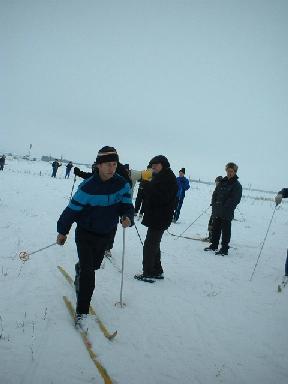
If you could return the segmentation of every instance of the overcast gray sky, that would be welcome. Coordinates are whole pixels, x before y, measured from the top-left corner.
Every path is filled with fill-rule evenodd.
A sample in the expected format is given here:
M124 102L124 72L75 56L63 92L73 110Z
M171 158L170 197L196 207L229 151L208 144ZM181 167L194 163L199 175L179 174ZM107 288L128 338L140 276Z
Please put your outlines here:
M130 0L34 0L0 0L0 138L0 151L28 152L29 143L33 144L32 151L33 155L49 154L85 162L93 162L99 148L105 145L116 146L122 163L129 163L133 169L144 169L150 158L158 154L166 154L176 175L181 167L185 167L187 175L213 181L216 175L223 174L225 163L233 161L239 164L239 177L242 184L276 190L288 185L287 170L288 120L288 21L288 1L284 0Z

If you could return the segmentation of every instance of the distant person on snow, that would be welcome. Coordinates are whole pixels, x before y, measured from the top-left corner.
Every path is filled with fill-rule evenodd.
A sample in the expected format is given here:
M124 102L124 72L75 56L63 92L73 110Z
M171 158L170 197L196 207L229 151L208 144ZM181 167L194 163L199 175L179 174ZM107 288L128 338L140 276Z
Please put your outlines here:
M208 224L208 233L209 233L208 237L203 239L203 241L212 242L212 238L213 222L213 215L211 214ZM223 178L222 176L217 176L215 180L216 187ZM212 206L212 201L210 205Z
M75 278L75 285L77 297L76 314L75 324L80 324L85 315L89 313L89 308L95 285L95 270L99 269L102 262L107 244L111 235L117 225L120 217L122 223L122 227L125 228L133 225L134 213L134 209L131 197L131 189L129 183L122 177L116 174L116 170L119 159L116 149L112 147L106 146L99 150L96 160L97 171L89 178L83 181L79 186L70 203L62 213L57 223L57 244L64 245L73 222L77 223L75 234L75 240L77 247L79 261L75 266L76 275Z
M288 196L288 188L282 188L282 190L278 192L277 196L276 194L275 201L277 207L280 203L281 203L283 198L287 198ZM288 249L287 251L287 255L285 265L285 277L288 282Z
M52 173L51 177L57 178L56 177L56 175L59 167L63 166L62 165L56 158L52 164Z
M235 163L231 162L226 165L225 169L227 175L222 179L216 187L212 197L212 215L213 219L212 236L212 244L203 250L208 251L216 251L215 254L224 256L228 254L229 245L231 237L231 222L234 217L234 212L238 204L240 203L242 195L242 187L238 180L237 171L238 167ZM221 248L218 250L219 241L222 233L222 237Z
M149 279L163 279L164 277L161 262L161 255L160 244L164 232L170 225L172 221L177 191L177 186L176 177L170 168L170 163L166 157L162 155L158 155L151 159L150 164L153 174L152 179L145 190L144 201L145 202L144 217L141 223L148 228L143 248L143 274L134 275L135 279L146 281Z
M5 160L5 158L6 160L5 155L2 155L0 158L0 170L3 171L4 170Z
M179 172L179 176L176 178L177 182L178 189L177 196L176 204L176 208L174 213L173 222L176 223L179 218L181 209L182 207L185 196L185 192L190 188L189 180L185 176L185 168L181 168Z
M66 166L66 171L65 178L69 178L71 170L73 167L73 165L71 161L69 161L69 162Z

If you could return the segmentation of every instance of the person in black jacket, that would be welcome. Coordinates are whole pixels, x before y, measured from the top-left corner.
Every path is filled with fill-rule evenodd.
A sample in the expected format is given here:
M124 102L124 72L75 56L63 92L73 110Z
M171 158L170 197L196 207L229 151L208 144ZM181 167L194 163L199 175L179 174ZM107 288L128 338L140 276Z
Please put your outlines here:
M151 177L150 179L146 179L141 177L140 183L138 188L137 195L135 201L135 215L136 217L139 211L139 219L143 218L145 206L144 202L145 190L147 186L151 180ZM147 166L147 170L149 170L150 164Z
M150 181L145 180L141 180L139 185L136 198L135 201L135 216L137 216L139 211L139 219L143 217L144 211L144 192L146 187L149 182Z
M63 166L62 165L56 158L52 164L52 173L51 177L57 178L56 177L56 175L59 167Z
M164 278L161 262L161 257L160 244L164 232L170 225L172 221L175 205L177 191L178 189L175 175L170 168L170 164L167 158L161 154L151 159L150 163L153 173L152 179L147 185L144 198L145 204L144 217L141 223L148 228L143 248L143 273L134 276L136 279L144 281L151 278L162 279Z
M3 171L5 163L5 155L2 155L0 158L0 170L2 170Z
M66 177L69 178L71 169L73 168L73 165L71 161L69 161L69 162L66 166L66 170L65 179Z
M213 219L212 238L212 244L208 247L203 249L206 251L216 251L216 254L224 256L224 255L228 255L229 244L231 236L231 222L234 217L234 211L241 200L242 194L242 187L238 180L237 171L238 167L235 163L231 162L226 165L225 169L227 176L220 181L212 195L212 215ZM218 250L219 241L222 233L221 249Z
M212 238L213 222L213 215L211 214L208 224L208 230L209 236L203 239L203 241L210 242L212 242ZM215 188L223 178L222 176L217 176L215 179ZM210 205L212 206L212 201Z
M277 196L276 194L275 201L277 207L280 203L281 203L283 198L288 198L288 188L282 188L282 190L278 192ZM287 255L285 265L285 276L287 283L288 281L288 249L287 251Z

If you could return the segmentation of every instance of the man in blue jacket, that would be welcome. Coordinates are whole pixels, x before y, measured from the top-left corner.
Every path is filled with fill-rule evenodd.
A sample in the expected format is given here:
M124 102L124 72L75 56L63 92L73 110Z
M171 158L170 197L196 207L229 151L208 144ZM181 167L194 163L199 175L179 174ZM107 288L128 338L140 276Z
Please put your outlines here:
M185 168L181 168L179 172L179 177L176 178L178 188L176 204L176 208L174 212L173 222L176 223L179 218L180 214L180 211L182 207L185 196L185 192L190 188L189 180L185 177Z
M84 315L89 313L89 308L95 285L95 270L99 269L103 259L107 243L111 237L111 233L115 230L120 218L124 228L133 225L134 211L131 196L131 189L129 183L122 177L115 173L119 159L116 149L105 145L98 153L96 160L97 171L90 177L86 179L81 183L69 204L62 213L57 223L57 232L58 230L57 243L63 246L73 222L77 223L75 234L75 239L79 261L75 267L76 272L75 283L77 297L76 316L75 322L78 323L83 319Z

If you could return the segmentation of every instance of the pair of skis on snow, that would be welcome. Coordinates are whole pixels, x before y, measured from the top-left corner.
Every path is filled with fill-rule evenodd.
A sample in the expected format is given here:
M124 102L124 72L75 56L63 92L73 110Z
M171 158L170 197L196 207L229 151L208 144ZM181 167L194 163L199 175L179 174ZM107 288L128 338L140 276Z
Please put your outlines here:
M92 347L92 343L89 338L87 330L84 329L80 326L74 327L80 334L83 342L91 359L96 367L103 380L105 384L112 384L112 380L109 375L107 371L102 364L98 359L97 355ZM94 316L95 320L104 336L110 341L114 339L117 334L117 331L113 332L114 333L109 332L107 328L99 317L96 313L95 309L91 305L88 312ZM63 296L64 302L73 321L75 321L76 316L76 312L74 307L70 300L65 296ZM58 265L58 269L72 288L74 288L74 283L72 278L66 270L62 267Z
M172 236L178 238L182 238L190 240L200 241L205 242L209 242L208 238L194 237L185 236L180 234L181 235L177 235L167 230L167 233Z

